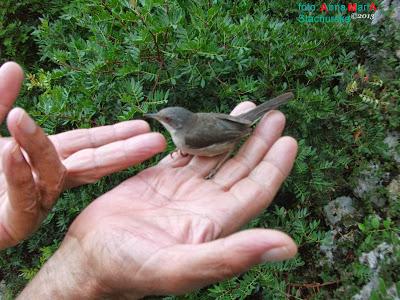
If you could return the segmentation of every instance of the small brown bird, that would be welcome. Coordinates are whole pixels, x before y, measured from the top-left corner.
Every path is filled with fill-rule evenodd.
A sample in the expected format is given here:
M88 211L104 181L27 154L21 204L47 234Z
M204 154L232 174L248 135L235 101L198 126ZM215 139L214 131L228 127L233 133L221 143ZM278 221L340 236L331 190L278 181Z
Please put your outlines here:
M293 93L288 92L261 104L248 112L235 116L218 113L194 113L182 107L168 107L154 114L145 114L144 117L156 119L170 132L173 141L180 153L202 156L212 157L220 154L227 153L227 154L210 174L207 178L212 177L229 156L239 141L250 134L252 130L252 125L258 121L266 112L286 103L294 97Z

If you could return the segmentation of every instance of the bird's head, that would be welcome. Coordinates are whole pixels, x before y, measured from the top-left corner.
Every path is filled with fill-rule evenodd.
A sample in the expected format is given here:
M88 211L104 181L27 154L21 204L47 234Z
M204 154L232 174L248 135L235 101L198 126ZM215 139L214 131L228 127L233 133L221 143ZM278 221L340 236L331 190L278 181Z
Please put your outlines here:
M173 132L179 129L184 128L184 126L189 124L194 114L188 110L182 107L167 107L156 113L146 114L145 113L144 117L154 119L160 122L168 131Z

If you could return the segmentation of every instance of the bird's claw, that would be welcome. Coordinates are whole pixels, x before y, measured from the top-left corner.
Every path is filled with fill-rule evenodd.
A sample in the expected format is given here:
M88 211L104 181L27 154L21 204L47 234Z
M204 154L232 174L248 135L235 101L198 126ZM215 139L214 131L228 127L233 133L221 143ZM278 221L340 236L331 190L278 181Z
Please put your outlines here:
M171 160L172 159L174 158L173 154L178 151L177 149L175 150L170 153Z
M232 153L233 153L234 149L228 151L224 156L212 170L210 170L209 174L205 177L203 178L206 180L212 179L216 174L222 166L229 158Z
M184 153L180 150L182 149L175 149L174 151L170 153L170 157L173 159L174 158L173 154L177 152L178 152L180 156L185 157L186 157L190 154L186 153Z
M186 153L183 153L182 150L179 149L179 152L182 157L186 157L190 154Z
M217 173L218 169L214 168L209 172L209 174L203 178L206 180L212 179L215 175Z

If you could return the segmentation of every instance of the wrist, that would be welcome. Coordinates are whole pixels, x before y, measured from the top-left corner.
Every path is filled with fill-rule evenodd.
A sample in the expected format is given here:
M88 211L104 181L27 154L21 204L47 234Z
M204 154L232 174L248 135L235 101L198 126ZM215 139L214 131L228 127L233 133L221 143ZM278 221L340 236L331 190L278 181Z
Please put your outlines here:
M91 272L88 260L77 239L67 236L64 240L60 247L44 265L38 273L22 292L17 299L98 299L103 297L103 291L95 276Z

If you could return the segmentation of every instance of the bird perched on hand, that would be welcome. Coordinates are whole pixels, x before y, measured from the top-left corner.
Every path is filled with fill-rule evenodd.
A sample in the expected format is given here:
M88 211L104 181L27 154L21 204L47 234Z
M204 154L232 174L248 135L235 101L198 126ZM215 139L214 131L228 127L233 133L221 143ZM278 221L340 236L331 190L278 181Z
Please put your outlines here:
M293 93L288 92L263 103L249 111L236 116L218 113L194 113L182 107L167 107L156 113L146 114L143 116L159 121L170 133L173 141L177 148L181 153L194 155L211 157L225 153L227 154L207 178L212 177L219 168L227 159L239 141L250 134L252 130L252 125L258 121L266 112L286 103L294 97Z

